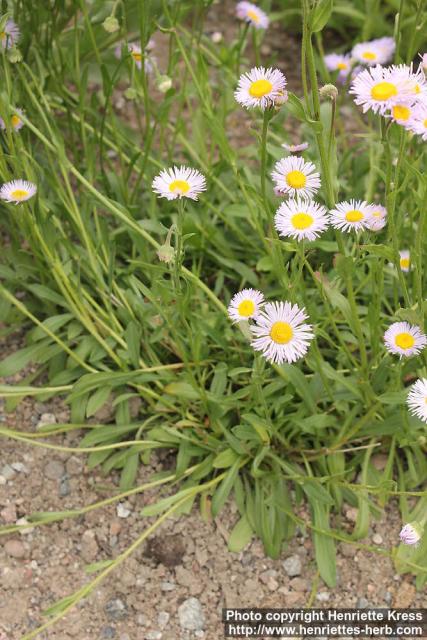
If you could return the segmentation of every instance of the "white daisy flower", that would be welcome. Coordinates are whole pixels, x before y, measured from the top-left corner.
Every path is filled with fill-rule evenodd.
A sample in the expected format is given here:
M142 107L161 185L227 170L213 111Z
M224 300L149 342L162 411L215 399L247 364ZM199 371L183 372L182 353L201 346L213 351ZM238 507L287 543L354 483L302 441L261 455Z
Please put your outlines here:
M362 64L369 65L385 64L390 61L395 50L395 42L393 38L387 37L377 39L367 42L359 43L354 46L352 50L352 57Z
M127 50L131 56L139 70L142 66L142 49L138 44L134 43L130 43L126 45ZM149 50L154 46L153 40L150 40L145 50L144 63L144 68L147 73L151 73L153 70L154 57L147 55ZM119 43L115 49L115 58L121 59L123 43Z
M409 105L401 104L397 104L390 108L390 113L385 115L392 118L391 119L395 122L407 128L409 123L413 117L415 107Z
M368 212L368 216L366 220L366 227L373 231L378 231L384 228L386 224L387 220L387 209L381 205L372 204L367 207Z
M232 298L228 307L228 314L234 323L256 318L264 303L264 296L260 291L249 288L236 293Z
M15 45L18 41L20 37L20 32L18 27L14 21L8 18L2 32L0 32L0 39L1 45L3 49L9 48Z
M267 29L269 25L269 19L266 13L258 7L252 3L243 1L236 4L236 16L240 19L245 21L252 25L258 29Z
M409 272L411 267L410 252L409 250L403 250L399 252L400 260L399 258L400 269L404 272Z
M407 404L411 413L423 421L427 423L427 378L423 378L418 380L412 385L407 398Z
M293 153L297 153L305 150L309 147L309 143L308 142L304 142L297 145L289 145L285 143L281 144L282 148L286 149L288 151L293 154Z
M358 231L368 228L368 223L371 213L368 204L364 201L357 201L353 199L349 201L346 201L336 204L336 208L330 211L330 222L333 227L342 231L348 232L353 231L359 232Z
M175 167L166 170L162 170L159 175L154 178L152 185L153 191L161 197L165 197L169 200L173 200L182 197L190 198L194 200L198 200L198 196L201 192L206 190L206 183L205 178L201 173L194 169L185 166Z
M376 113L378 112L383 115L392 108L395 104L411 104L415 103L414 84L413 80L396 71L396 67L390 67L386 68L379 65L365 70L357 75L353 81L349 93L355 95L354 101L357 105L361 105L364 113L371 109Z
M237 88L234 94L236 101L246 108L250 108L259 107L263 110L274 105L277 100L281 101L285 93L285 87L287 83L285 76L278 69L259 67L254 67L247 73L241 75Z
M0 189L0 199L1 199L7 202L13 202L17 204L28 200L35 195L37 189L36 185L28 181L19 179L4 183Z
M304 161L302 158L295 156L289 156L277 162L271 175L273 180L281 191L291 196L299 195L305 197L310 198L317 192L321 185L320 178L320 174L316 172L316 168L313 163Z
M16 131L20 130L24 125L24 124L21 118L23 114L22 110L18 109L15 109L13 115L10 117L9 122L10 126ZM2 130L6 130L7 126L4 120L0 116L0 127Z
M385 346L390 353L398 355L402 358L403 356L408 357L416 355L427 345L427 337L418 326L411 325L407 322L394 322L387 330L384 335Z
M397 81L410 85L412 95L415 101L424 104L426 103L427 95L427 80L423 69L419 66L415 72L412 63L409 65L393 65L393 74Z
M275 215L275 228L281 236L287 237L291 237L299 241L305 239L312 241L321 235L329 226L329 222L326 208L314 202L297 197L297 199L290 199L282 203Z
M427 102L425 105L421 104L417 104L411 111L411 117L404 124L405 128L411 131L416 134L421 136L422 140L427 141Z
M352 60L350 54L338 54L332 53L324 56L324 61L327 69L332 72L339 72L337 77L339 81L344 82L347 77L351 71L352 65Z
M255 337L251 344L256 351L261 351L263 355L268 361L280 364L284 362L292 363L304 356L308 349L309 343L314 337L311 325L303 323L308 318L304 309L300 309L297 305L293 305L289 302L267 303L256 319L256 324L251 326L251 330Z

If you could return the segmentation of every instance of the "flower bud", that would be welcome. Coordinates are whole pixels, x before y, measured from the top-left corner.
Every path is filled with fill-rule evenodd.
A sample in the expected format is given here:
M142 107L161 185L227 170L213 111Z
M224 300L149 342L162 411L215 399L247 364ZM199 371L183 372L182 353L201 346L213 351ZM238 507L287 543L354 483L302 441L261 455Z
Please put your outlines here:
M216 32L212 33L211 38L212 42L216 44L220 43L222 41L223 37L222 33L218 31L214 31Z
M327 84L320 88L319 93L322 98L329 98L332 100L336 100L336 99L338 95L338 90L334 85L330 84Z
M162 262L168 263L173 262L173 261L175 257L175 251L171 245L166 243L165 244L161 246L157 252L158 259Z
M401 542L407 545L417 545L421 538L423 533L423 527L421 523L414 521L403 526L401 530L399 535Z
M113 33L118 31L120 27L119 23L115 16L111 15L104 20L102 27L109 33Z
M158 90L162 93L166 93L172 86L172 81L170 77L166 75L161 75L160 77L159 75L157 82L157 86Z
M131 87L129 87L124 93L125 98L128 100L135 100L137 96L137 93L135 89Z

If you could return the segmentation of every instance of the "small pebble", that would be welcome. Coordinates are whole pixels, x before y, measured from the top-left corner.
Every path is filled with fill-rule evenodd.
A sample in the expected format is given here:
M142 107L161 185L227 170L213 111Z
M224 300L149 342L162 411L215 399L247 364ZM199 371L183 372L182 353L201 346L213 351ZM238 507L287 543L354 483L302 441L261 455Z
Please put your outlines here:
M119 598L111 598L106 604L104 608L108 618L114 620L120 620L126 618L128 613L127 606L125 602Z
M161 583L161 590L164 591L173 591L176 587L175 583L165 581Z
M117 516L120 518L124 519L128 518L131 513L131 511L126 505L126 503L119 503L117 506Z
M21 473L28 474L29 472L28 468L22 463L20 462L14 462L16 463L11 463L11 467L18 473Z
M164 611L160 611L158 615L157 620L158 625L162 630L166 627L168 623L170 618L170 614L168 612Z
M21 535L27 535L33 532L35 528L30 526L26 528L19 531ZM24 517L20 518L16 521L16 524L21 526L29 524L28 520Z
M357 601L356 608L368 608L369 606L369 602L366 598L362 597L360 597Z
M70 493L70 488L68 476L66 473L61 479L60 482L59 493L60 497L65 497L69 495Z
M50 413L43 413L40 418L36 425L37 430L38 429L46 425L56 424L56 418L54 414Z
M102 628L101 633L101 638L106 639L116 638L115 637L116 635L116 631L114 627L108 626L106 626Z
M44 468L44 475L48 478L53 480L57 480L61 479L65 472L65 467L61 460L50 460Z
M145 634L145 640L161 640L162 636L162 632L158 631L151 631Z
M372 539L374 544L379 545L383 543L383 539L381 535L377 533L375 533Z
M322 591L324 592L320 592L316 595L316 599L320 602L325 602L330 600L330 593L326 591Z
M291 577L297 576L301 574L302 566L301 560L299 555L295 554L290 556L281 563L287 575Z
M178 608L178 615L181 628L192 631L200 630L204 628L205 622L205 618L202 606L199 600L195 597L191 597L184 601Z
M11 465L7 464L6 463L1 470L1 475L8 481L12 480L16 476L16 472L12 467Z
M5 552L10 556L18 559L22 558L26 555L26 551L24 546L20 540L11 539L7 541L4 546Z

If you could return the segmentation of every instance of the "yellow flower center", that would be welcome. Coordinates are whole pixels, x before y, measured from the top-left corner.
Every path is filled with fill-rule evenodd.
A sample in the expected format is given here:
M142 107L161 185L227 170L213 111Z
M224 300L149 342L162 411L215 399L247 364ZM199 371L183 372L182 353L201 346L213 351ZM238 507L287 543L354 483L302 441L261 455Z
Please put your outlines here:
M248 17L253 21L256 23L259 23L260 19L260 17L256 12L252 10L248 10L247 13L247 17Z
M184 194L188 192L190 188L190 186L188 182L184 180L175 180L169 184L169 189L171 192L180 194Z
M409 119L411 112L410 108L407 107L402 105L397 105L392 108L392 112L393 116L396 120L401 120L405 121Z
M388 82L385 81L378 83L372 87L371 91L371 95L374 100L381 101L385 101L391 98L391 97L396 96L398 92L395 84Z
M249 89L250 95L255 98L261 98L267 94L271 91L273 86L271 82L265 79L260 79L253 82L252 83Z
M410 348L414 345L415 341L414 337L410 334L406 332L402 332L402 333L397 334L395 338L395 344L402 349L408 349Z
M20 124L21 120L17 115L12 115L11 119L11 123L14 128L15 128Z
M400 267L403 269L409 269L410 263L410 258L401 258L400 261Z
M418 84L416 84L414 88L414 92L415 94L419 94L421 91L420 85Z
M28 191L19 189L12 191L11 194L10 194L13 199L17 200L21 200L28 196Z
M280 344L286 344L291 340L293 336L293 332L292 327L288 323L281 321L276 321L272 326L270 332L270 336L275 343Z
M381 211L376 211L372 213L372 216L376 218L381 218L382 214Z
M136 62L140 62L142 59L142 54L138 52L131 52L132 57L133 57Z
M248 299L249 300L243 300L238 306L238 311L239 315L244 317L248 317L252 316L255 311L255 304L252 300Z
M339 62L337 65L337 69L342 70L346 70L348 66L347 64L343 62Z
M423 122L423 126L427 129L427 120L426 118Z
M303 188L306 183L306 177L301 171L297 170L290 171L286 176L285 175L288 186L296 189Z
M309 214L301 212L292 216L291 221L295 229L303 230L306 229L312 225L313 221L313 217Z
M364 215L361 211L357 210L351 210L346 213L345 217L348 222L358 222L363 219Z
M367 51L362 54L362 57L367 60L376 60L377 56L376 54L370 51Z

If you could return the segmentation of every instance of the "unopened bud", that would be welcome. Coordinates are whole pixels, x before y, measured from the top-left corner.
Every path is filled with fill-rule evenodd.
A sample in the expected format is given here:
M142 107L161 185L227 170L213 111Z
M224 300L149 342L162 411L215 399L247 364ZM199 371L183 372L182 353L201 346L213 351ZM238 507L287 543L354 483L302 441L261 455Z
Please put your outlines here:
M165 243L165 244L161 246L157 252L157 255L160 261L167 263L173 262L173 261L175 257L175 251L171 245Z
M13 46L8 49L8 58L11 63L14 64L22 61L23 57L20 51L17 47Z
M109 33L113 33L119 30L120 26L118 21L116 17L112 15L110 15L104 20L103 24L103 28Z
M338 88L331 84L327 84L320 88L319 92L321 97L324 98L328 98L335 101L338 96Z
M157 87L160 92L165 93L172 87L172 81L170 77L166 75L160 75L157 82Z

